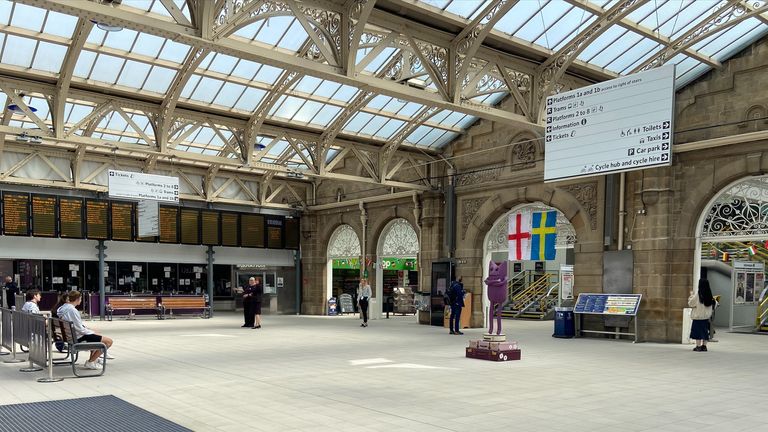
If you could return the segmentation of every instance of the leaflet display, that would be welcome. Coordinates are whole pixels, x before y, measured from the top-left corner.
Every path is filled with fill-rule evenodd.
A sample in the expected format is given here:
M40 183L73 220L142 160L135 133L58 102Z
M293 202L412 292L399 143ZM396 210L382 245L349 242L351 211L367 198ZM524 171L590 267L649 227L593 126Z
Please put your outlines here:
M111 202L111 239L117 241L133 241L133 204L129 203Z
M221 214L221 246L235 247L239 246L238 238L239 224L239 215L236 213L227 213L225 212Z
M201 214L202 236L202 245L208 245L215 246L220 244L219 228L220 226L220 213L217 211L202 210Z
M56 196L32 195L32 235L39 237L55 237L59 234L57 233Z
M108 216L109 202L105 201L86 200L86 235L88 239L105 240L109 240L109 231Z
M162 243L178 243L178 219L179 209L175 207L165 207L161 206L159 210L159 241Z
M29 219L29 194L21 193L9 193L7 192L3 194L3 234L13 236L27 236L30 234Z
M545 112L545 162L544 181L552 181L660 166L670 165L672 153L675 82L675 65L667 65L652 70L623 77L547 97Z
M242 214L240 218L241 224L241 246L248 247L263 248L265 245L264 239L265 235L265 223L264 216L260 215L246 214Z
M83 200L79 198L69 198L61 197L59 200L60 236L63 238L70 238L81 239L84 237L83 222Z
M183 244L197 245L201 244L200 239L200 210L194 209L184 209L182 208L180 212L181 242Z

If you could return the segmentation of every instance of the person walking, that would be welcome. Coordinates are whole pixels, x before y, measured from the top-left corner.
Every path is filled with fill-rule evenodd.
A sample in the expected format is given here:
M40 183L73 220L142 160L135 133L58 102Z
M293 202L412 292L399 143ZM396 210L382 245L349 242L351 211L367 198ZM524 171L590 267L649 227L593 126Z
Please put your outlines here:
M16 299L15 295L19 293L19 289L12 276L6 276L5 281L6 294L7 298L7 303L8 309L15 310L16 303Z
M465 306L464 301L464 289L462 279L460 276L457 280L453 281L450 286L448 295L449 297L451 310L449 323L450 333L452 335L464 335L460 330L461 326L460 325L461 309Z
M692 322L690 338L696 340L696 346L692 351L701 352L706 352L708 348L706 344L710 337L710 318L712 315L715 302L707 279L700 279L697 292L692 291L687 303L692 309L691 314Z
M360 285L358 291L358 302L362 316L363 320L361 327L368 327L368 313L369 301L372 295L372 291L367 279L363 278L360 282Z

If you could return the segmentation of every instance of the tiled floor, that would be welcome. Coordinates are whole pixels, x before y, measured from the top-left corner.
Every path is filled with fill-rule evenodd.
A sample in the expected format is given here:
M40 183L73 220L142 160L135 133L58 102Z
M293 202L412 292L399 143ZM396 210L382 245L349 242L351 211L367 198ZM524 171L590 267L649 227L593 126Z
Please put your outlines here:
M469 329L464 336L451 336L443 329L416 324L413 316L374 321L365 329L353 317L267 316L262 330L242 329L240 315L221 313L211 320L193 319L96 322L92 324L116 340L105 377L67 380L46 385L35 381L43 373L21 374L18 364L0 364L0 404L112 394L170 420L198 431L505 431L521 429L528 431L768 431L762 406L768 396L765 369L768 356L768 340L764 336L718 333L719 342L710 344L709 353L693 353L690 346L587 339L552 339L553 322L504 321L506 333L521 344L523 360L499 363L464 358L466 341L481 336L483 329ZM71 370L59 366L54 373L67 377Z

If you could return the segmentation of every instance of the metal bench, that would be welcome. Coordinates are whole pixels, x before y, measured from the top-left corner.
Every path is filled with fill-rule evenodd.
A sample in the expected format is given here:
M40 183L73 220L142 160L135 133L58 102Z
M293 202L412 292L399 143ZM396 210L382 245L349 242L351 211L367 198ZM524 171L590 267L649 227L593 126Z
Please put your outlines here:
M205 296L193 297L184 297L168 296L166 297L161 297L161 301L159 307L163 317L166 317L166 313L168 313L172 316L176 310L183 310L188 312L195 313L198 311L202 311L201 316L203 318L210 318L210 307L206 303Z
M129 297L123 298L115 297L109 299L109 303L105 305L108 320L112 321L114 311L127 310L129 311L128 320L135 316L133 310L152 310L156 312L157 319L161 319L161 310L156 301L156 297Z
M107 346L101 342L78 342L76 338L72 322L56 318L51 318L55 326L60 329L62 338L67 345L70 356L73 373L76 377L90 377L103 375L106 369L107 363ZM90 351L97 350L101 351L102 367L99 373L93 374L82 375L78 373L76 365L77 353L81 351Z

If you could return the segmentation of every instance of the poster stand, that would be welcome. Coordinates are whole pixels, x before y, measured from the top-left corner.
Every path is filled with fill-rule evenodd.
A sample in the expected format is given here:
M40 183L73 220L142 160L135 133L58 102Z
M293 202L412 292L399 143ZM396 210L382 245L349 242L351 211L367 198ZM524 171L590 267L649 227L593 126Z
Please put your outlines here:
M637 315L642 297L642 294L613 294L591 293L581 293L578 297L573 313L578 315L576 322L576 334L579 338L584 333L606 334L613 335L618 339L622 336L634 336L633 344L638 342L638 330ZM634 329L633 333L620 331L620 327L614 327L614 331L602 330L583 330L583 315L601 315L612 318L617 317L626 317L633 321Z

